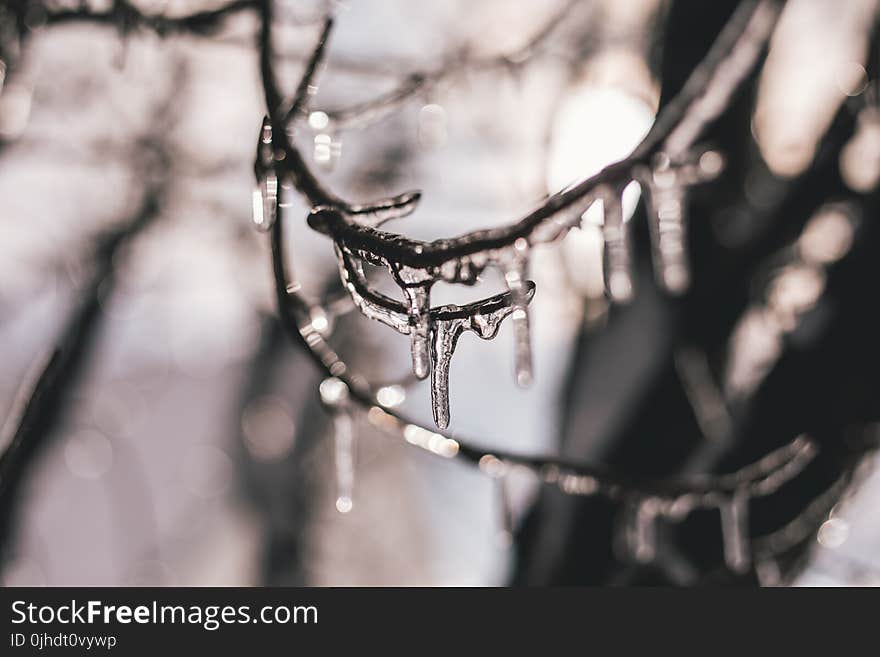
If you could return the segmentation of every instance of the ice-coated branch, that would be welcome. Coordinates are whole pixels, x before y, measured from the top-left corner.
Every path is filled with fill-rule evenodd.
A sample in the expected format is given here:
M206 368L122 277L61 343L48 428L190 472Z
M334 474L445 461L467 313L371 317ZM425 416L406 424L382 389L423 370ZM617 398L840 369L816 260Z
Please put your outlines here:
M463 460L478 466L492 476L502 476L513 468L526 468L544 483L558 486L564 493L578 495L603 494L616 500L633 495L662 500L664 512L672 516L685 515L693 509L717 506L729 500L734 493L744 491L750 497L767 496L795 476L816 456L816 446L812 440L802 437L735 472L722 475L708 475L677 479L657 479L627 475L609 468L573 463L558 458L526 456L500 451L488 452L459 437L433 431L418 425L378 400L373 387L361 376L353 372L310 321L313 307L297 290L296 284L288 279L282 221L277 221L272 230L272 258L276 293L281 320L294 339L304 347L325 374L345 386L346 398L353 402L371 424L409 443L446 458ZM451 321L490 315L492 311L510 308L503 299L496 299L475 315L470 308L464 311L441 307L436 310L438 320Z
M683 205L687 187L718 174L717 162L704 156L694 165L692 143L718 115L758 60L779 9L775 1L744 2L678 96L661 113L656 124L632 156L575 185L552 196L540 208L518 222L503 228L471 232L458 238L422 241L378 229L384 221L403 216L414 210L421 195L416 191L362 206L345 200L326 189L311 171L290 135L291 121L308 112L308 99L316 89L316 77L327 48L333 21L328 16L289 106L284 100L274 67L272 35L272 2L263 0L260 5L262 23L260 60L268 113L261 129L256 168L259 188L254 192L254 223L267 230L274 223L280 179L289 181L313 208L307 220L311 228L332 238L340 265L340 274L356 305L366 317L381 321L410 336L413 370L417 378L425 379L438 364L443 368L433 377L432 396L437 426L444 429L449 422L445 391L449 363L457 338L455 331L431 318L430 290L436 281L471 286L488 266L500 269L508 286L515 345L515 380L527 386L532 379L527 290L529 251L534 244L556 240L580 222L580 217L596 199L601 199L605 213L606 283L613 301L627 302L633 294L627 233L621 207L622 189L634 179L647 187L654 210L652 220L658 276L670 292L683 292L688 279L685 251ZM363 262L388 268L406 300L402 313L399 302L371 290L363 273ZM675 138L674 159L664 152L671 136ZM674 137L683 129L688 137Z
M421 361L426 336L431 356L435 422L444 429L448 421L448 380L451 355L460 334L469 329L486 339L494 336L502 319L518 313L534 293L534 285L523 278L523 262L530 243L524 236L507 245L502 231L485 231L476 234L488 248L465 247L464 257L453 259L439 257L453 240L427 243L380 231L374 225L353 219L352 206L321 187L286 134L277 131L284 156L274 162L285 169L297 190L315 207L309 217L309 226L333 238L343 283L362 312L414 338L414 361ZM362 413L371 424L396 437L445 458L467 461L493 477L502 477L515 468L526 468L541 481L572 495L602 494L613 499L637 501L640 519L664 516L679 520L698 507L723 509L723 531L731 560L742 564L749 554L744 518L750 498L768 495L796 475L816 456L816 445L803 436L734 473L676 479L658 479L630 476L608 468L568 462L554 457L532 457L498 451L490 453L457 436L433 431L409 420L378 398L375 388L365 378L353 372L310 321L315 309L300 293L297 283L289 279L282 221L276 221L271 232L273 272L280 316L284 325L328 377L321 398L333 413ZM473 285L478 272L492 263L504 268L509 292L463 306L430 307L427 293L434 280ZM286 117L281 114L282 101L269 52L271 41L271 2L263 1L262 65L270 125L282 125ZM387 267L405 292L405 303L371 290L364 274L364 263ZM592 189L628 175L639 159L610 167L582 187L581 202L593 201ZM575 203L568 191L551 198L545 208L548 218ZM570 216L549 231L557 234L569 227ZM389 201L372 206L371 213L395 203ZM430 249L433 256L419 259ZM416 374L423 367L415 362Z
M673 147L674 160L681 158L723 109L748 74L756 65L777 18L780 4L777 0L745 1L731 19L708 54L691 76L678 96L661 111L651 131L629 157L607 167L597 174L550 196L541 206L518 221L505 227L471 232L458 237L425 242L404 239L392 234L374 234L358 231L354 221L341 221L334 228L337 236L353 243L364 239L366 248L385 250L402 264L417 268L437 267L465 257L511 247L517 239L525 239L531 244L557 239L578 222L570 221L561 228L553 222L568 210L578 218L592 202L592 196L601 186L621 187L636 179L636 169L651 165L654 157L669 147ZM679 130L684 130L688 137L680 136Z

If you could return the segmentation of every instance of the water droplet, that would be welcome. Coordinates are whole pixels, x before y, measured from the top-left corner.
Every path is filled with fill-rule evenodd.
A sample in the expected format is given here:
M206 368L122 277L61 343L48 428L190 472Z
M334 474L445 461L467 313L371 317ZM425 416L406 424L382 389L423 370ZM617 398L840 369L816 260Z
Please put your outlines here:
M335 377L331 377L323 380L319 387L319 393L322 401L326 404L332 407L339 406L348 399L349 392L348 387L345 382Z
M322 131L328 127L329 123L329 117L327 113L322 111L314 111L309 114L308 123L311 128L317 131Z
M405 401L406 397L406 391L402 386L395 384L394 385L384 386L379 389L376 394L377 401L383 406L389 408L397 407Z
M849 523L839 518L830 518L822 524L817 534L817 541L824 547L832 549L842 546L846 541L849 536Z

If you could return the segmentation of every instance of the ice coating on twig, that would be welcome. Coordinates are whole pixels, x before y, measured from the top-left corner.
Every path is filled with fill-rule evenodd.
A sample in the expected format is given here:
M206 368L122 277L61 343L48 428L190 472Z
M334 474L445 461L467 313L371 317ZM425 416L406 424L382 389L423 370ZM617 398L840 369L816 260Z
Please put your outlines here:
M421 191L411 191L399 195L371 203L360 205L348 205L346 209L351 216L360 224L372 227L378 227L388 221L405 217L411 214L416 208L421 197Z

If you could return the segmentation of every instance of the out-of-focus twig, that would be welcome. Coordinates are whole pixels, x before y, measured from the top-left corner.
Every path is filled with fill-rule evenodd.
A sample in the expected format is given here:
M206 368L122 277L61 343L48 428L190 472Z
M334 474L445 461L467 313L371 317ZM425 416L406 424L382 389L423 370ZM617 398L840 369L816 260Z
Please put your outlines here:
M0 462L0 536L9 537L8 526L20 483L29 470L33 460L45 443L63 407L67 391L76 380L89 349L99 321L101 300L112 287L115 270L114 257L122 247L143 231L158 216L160 209L160 190L155 188L147 191L139 209L127 223L99 238L90 261L94 263L92 276L79 293L79 298L51 352L25 381L14 405L4 424L3 449Z
M459 53L448 58L444 65L434 70L411 73L392 89L371 99L348 106L324 110L329 121L328 129L364 128L386 117L414 97L428 92L442 83L466 73L472 73L503 69L514 69L522 66L540 51L541 47L578 4L577 0L569 0L557 11L520 47L510 52L492 56L472 57L465 53Z

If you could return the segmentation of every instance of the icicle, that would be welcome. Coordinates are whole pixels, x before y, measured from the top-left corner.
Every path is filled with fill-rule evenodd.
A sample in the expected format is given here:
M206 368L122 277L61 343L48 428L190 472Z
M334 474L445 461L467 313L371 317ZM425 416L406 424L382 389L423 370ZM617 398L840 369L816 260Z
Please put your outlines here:
M505 293L463 307L448 305L438 308L431 330L431 401L433 414L436 425L442 430L447 428L450 420L449 399L449 373L452 357L459 338L464 331L474 331L481 339L488 340L493 339L497 334L501 323L507 316L515 314L516 308L509 297L513 293ZM525 304L529 303L534 294L535 286L531 281L526 281L524 287Z
M430 351L431 325L429 292L434 279L427 270L402 266L392 268L392 272L395 276L406 297L413 369L415 376L421 380L428 376L430 368Z
M751 563L748 518L749 495L747 489L743 488L734 492L732 496L719 506L721 521L725 562L732 571L739 573L745 573L749 568Z
M434 420L438 428L442 430L447 428L450 420L449 397L449 371L453 354L458 340L463 330L463 320L436 321L433 328L433 338L431 345L432 368L431 373L431 403Z
M656 519L658 512L658 501L652 498L648 498L638 502L635 507L632 518L634 523L632 529L630 549L635 560L640 563L649 563L656 557Z
M527 269L529 244L525 238L519 238L514 243L513 251L505 266L505 279L512 296L512 319L514 332L515 352L515 376L517 384L522 387L530 386L532 379L532 360L529 325L528 306L528 296L525 275Z
M430 333L431 327L429 309L430 311L428 286L403 287L407 299L410 319L410 328L411 350L413 369L415 376L420 379L426 378L429 374L430 362Z
M347 513L351 511L353 506L354 462L354 435L352 417L346 412L335 413L333 418L334 430L335 465L337 489L336 508L341 513Z
M254 190L252 199L253 205L253 223L258 230L265 232L271 230L277 217L279 185L274 166L273 138L272 127L269 117L264 117L257 147L257 161L256 166L259 182Z
M269 172L263 178L253 193L253 221L256 228L262 232L268 232L274 224L277 217L278 199L278 182L274 172Z
M336 507L341 514L351 512L353 505L354 463L354 435L353 420L348 406L349 396L348 387L344 381L335 377L326 379L320 384L319 391L322 400L330 410L333 418L334 438L334 458L337 490Z
M685 210L686 194L677 172L671 167L666 159L653 170L649 187L649 193L652 216L649 221L652 241L653 260L656 279L662 289L671 294L681 294L690 286L690 269L688 259L685 228Z
M673 163L666 154L659 154L655 159L652 170L643 176L648 187L651 212L649 223L651 232L652 254L656 280L661 287L670 294L680 294L686 291L690 285L691 275L687 251L687 226L686 207L688 190L692 185L708 181L716 177L724 168L724 160L717 151L707 150L697 156L695 151L683 162Z
M656 521L661 509L661 501L653 497L631 500L625 503L618 521L616 547L619 555L624 559L631 559L638 563L650 563L656 556Z
M620 195L614 191L608 190L602 197L604 216L603 231L604 243L604 267L606 288L612 301L616 303L625 303L631 300L633 293L633 284L630 271L630 250L627 225L623 219L623 211Z
M502 475L495 480L496 484L500 518L500 528L498 532L498 541L502 548L507 548L512 544L514 533L514 518L512 504L506 476Z

